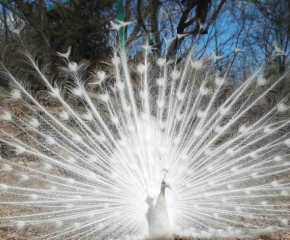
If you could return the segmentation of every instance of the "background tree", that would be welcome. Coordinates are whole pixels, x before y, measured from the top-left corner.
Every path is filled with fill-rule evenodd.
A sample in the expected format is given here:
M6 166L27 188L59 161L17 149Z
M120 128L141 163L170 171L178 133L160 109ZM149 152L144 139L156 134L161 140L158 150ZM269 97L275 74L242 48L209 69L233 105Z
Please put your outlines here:
M142 38L142 33L144 33L149 39L150 44L156 46L156 50L152 50L157 57L165 54L169 55L173 55L180 51L183 53L185 48L189 47L198 35L203 35L207 34L209 29L212 25L226 2L226 0L220 0L216 9L212 9L212 0L172 0L162 1L148 0L146 5L143 0L126 0L126 15L125 19L133 21L137 19L135 26L129 31L131 32L128 37L128 46L134 40ZM135 11L129 10L132 5ZM169 43L165 39L173 39ZM186 42L184 46L182 42Z
M187 54L189 49L194 45L196 58L211 55L213 51L216 55L224 55L223 59L218 61L218 65L223 71L223 65L234 59L232 71L232 75L237 75L241 79L245 77L249 71L272 59L273 64L276 64L277 72L283 72L287 63L288 55L284 54L276 58L280 62L275 61L275 44L283 52L289 51L289 21L290 4L288 0L267 0L263 1L257 0L123 0L124 12L124 21L134 21L126 30L127 48L132 58L142 51L140 47L148 40L150 45L154 46L152 52L156 59L161 56L178 54L180 60ZM55 51L64 52L72 45L72 57L76 62L81 59L98 60L106 60L110 55L110 50L115 41L116 32L111 30L110 21L115 21L117 17L116 0L105 0L95 1L81 0L59 1L51 0L47 1L41 0L30 1L14 0L9 3L19 12L21 17L8 10L9 26L18 27L25 22L24 36L28 42L32 40L36 48L42 48L41 52L46 54L46 58L53 64L59 60L55 56ZM0 32L2 49L6 48L5 44L3 13L0 9L1 19ZM234 53L234 48L243 49L244 52Z
M48 1L41 0L33 1L15 0L16 6L21 12L25 18L26 21L34 31L30 33L31 37L40 39L47 47L61 52L68 48L68 46L73 46L73 57L77 60L84 59L103 59L109 51L109 47L107 39L110 27L110 20L114 19L116 10L115 11L114 5L115 1L111 0L90 1L86 0L78 1L70 0L67 4L63 4L57 1L49 1L50 4L54 2L55 6L53 8L48 5Z
M58 51L62 50L71 45L74 47L74 57L81 58L101 58L107 55L109 34L110 28L109 22L117 18L116 0L103 0L95 1L81 0L59 1L51 0L47 1L41 0L31 1L15 0L10 3L20 12L29 27L33 29L33 34L29 32L31 38L41 38L44 44ZM135 21L134 26L130 28L127 33L128 45L145 35L149 37L149 42L158 48L164 50L165 46L164 38L174 38L178 34L183 34L188 35L187 39L195 38L197 35L206 34L226 2L226 0L222 0L218 1L217 8L213 9L211 0L168 0L164 1L158 0L124 0L125 16L125 21ZM185 38L176 39L170 43L169 52L172 54L176 53L180 48ZM155 55L162 55L156 51Z

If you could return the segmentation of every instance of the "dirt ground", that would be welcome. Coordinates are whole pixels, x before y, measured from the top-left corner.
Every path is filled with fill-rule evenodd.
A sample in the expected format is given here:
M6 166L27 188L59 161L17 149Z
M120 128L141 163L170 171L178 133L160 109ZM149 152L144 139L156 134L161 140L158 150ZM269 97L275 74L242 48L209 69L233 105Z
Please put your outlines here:
M0 226L0 240L27 240L31 238L27 237L23 237L23 234L20 232L16 232L11 228L1 228ZM254 240L290 240L290 232L281 234L273 235L263 235L258 237L252 238L242 238L245 240L251 239ZM175 238L172 240L200 240L197 238L190 239L180 238ZM234 238L232 239L220 239L221 240L239 240L239 238ZM202 239L205 240L211 240L209 239ZM25 236L27 233L28 232L25 232ZM219 240L219 239L215 239L215 240Z

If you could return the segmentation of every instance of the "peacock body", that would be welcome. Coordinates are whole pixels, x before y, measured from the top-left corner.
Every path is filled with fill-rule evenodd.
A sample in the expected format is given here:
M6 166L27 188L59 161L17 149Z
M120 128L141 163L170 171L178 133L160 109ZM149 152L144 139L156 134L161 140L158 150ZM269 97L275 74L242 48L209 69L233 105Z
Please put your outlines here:
M34 74L47 88L36 95L22 84L31 76L21 72L15 72L1 63L1 74L14 88L1 104L1 179L0 188L1 224L14 230L19 236L38 239L119 239L170 238L173 234L185 237L243 237L289 230L290 185L289 134L289 109L286 96L274 102L269 102L269 97L278 86L285 83L286 75L281 76L275 81L265 79L261 68L243 82L235 84L228 75L228 70L223 73L217 73L213 64L208 65L203 61L195 61L190 56L179 63L163 58L149 61L150 45L144 48L144 62L136 66L130 64L124 49L116 50L105 71L101 70L91 74L87 72L87 64L82 62L78 64L70 60L70 51L60 55L68 66L62 69L71 82L64 86L47 76L47 68L40 68L32 55L23 47L22 52ZM168 171L165 183L163 169ZM168 183L172 190L164 190Z
M171 187L163 180L161 184L161 187L159 195L157 201L152 210L149 225L149 236L152 240L153 239L167 240L171 238L172 234L171 230L171 226L168 213L166 200L165 193L165 188L167 187Z

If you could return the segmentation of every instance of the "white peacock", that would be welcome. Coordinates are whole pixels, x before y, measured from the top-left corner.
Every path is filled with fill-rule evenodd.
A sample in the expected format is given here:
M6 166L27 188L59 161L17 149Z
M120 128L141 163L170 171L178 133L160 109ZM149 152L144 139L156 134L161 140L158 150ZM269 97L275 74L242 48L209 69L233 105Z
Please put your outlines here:
M34 95L24 84L32 75L0 64L2 78L8 81L14 89L1 104L1 172L0 197L2 226L15 227L19 236L46 240L57 239L167 239L174 235L205 238L216 237L245 237L289 229L290 151L288 97L280 92L276 102L268 100L281 84L286 84L286 74L273 81L264 79L262 68L258 70L245 81L235 84L228 75L228 69L221 73L216 73L214 66L201 61L194 61L191 54L179 63L165 58L149 61L150 46L145 46L144 62L138 66L130 65L125 50L116 51L106 70L90 75L84 62L78 64L70 60L70 51L60 55L68 66L62 69L70 84L57 84L48 77L48 68L41 68L23 45L22 52L34 75L47 89ZM168 169L165 179L163 169ZM170 184L171 190L164 191Z

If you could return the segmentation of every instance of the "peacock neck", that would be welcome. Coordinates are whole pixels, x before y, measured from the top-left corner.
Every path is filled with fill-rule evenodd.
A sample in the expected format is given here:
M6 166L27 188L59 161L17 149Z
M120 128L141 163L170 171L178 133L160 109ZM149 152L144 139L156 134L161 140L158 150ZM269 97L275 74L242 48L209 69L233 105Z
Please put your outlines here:
M161 185L160 194L159 196L163 196L164 198L165 194L165 187L162 187Z

